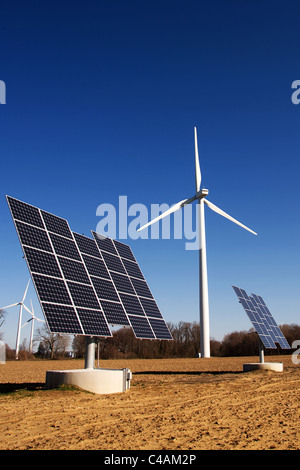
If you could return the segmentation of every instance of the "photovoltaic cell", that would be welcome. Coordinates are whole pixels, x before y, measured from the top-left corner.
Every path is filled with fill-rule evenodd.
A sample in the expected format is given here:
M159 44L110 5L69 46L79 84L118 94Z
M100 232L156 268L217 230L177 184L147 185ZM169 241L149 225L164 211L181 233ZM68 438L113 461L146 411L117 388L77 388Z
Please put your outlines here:
M135 333L135 336L142 339L155 339L155 336L147 318L139 317L131 315L129 315L129 319L132 327Z
M119 301L119 298L115 288L111 280L92 277L92 282L95 288L97 295L99 299L108 300Z
M74 241L60 236L55 234L50 233L50 238L51 240L56 254L59 255L76 260L81 261L81 257L80 256L76 245Z
M272 349L276 349L276 343L278 343L282 349L290 349L289 345L280 329L277 325L274 319L262 298L262 297L255 294L248 295L245 290L235 286L232 286L237 296L265 347Z
M97 245L98 245L100 251L103 252L107 252L116 255L118 254L113 243L112 239L109 238L96 233L97 232L92 232L94 236L94 240L95 240Z
M102 252L103 258L107 267L109 271L114 271L114 272L126 274L126 272L122 263L119 257L108 253L106 252Z
M140 301L145 312L148 317L162 318L162 316L155 301L151 299L141 298L140 297Z
M172 337L164 321L162 320L151 318L149 318L149 321L154 332L156 336L158 336L161 338L168 340L172 339Z
M78 234L73 232L74 237L76 242L79 249L82 254L86 254L97 258L101 258L101 255L95 243L94 239L92 239L83 235Z
M134 278L144 279L144 277L137 263L136 262L132 262L126 259L123 259L123 263L129 276L136 277Z
M131 326L137 338L162 339L173 339L154 299L130 247L120 242L92 232L93 239L70 231L68 221L23 202L7 196L7 200L24 253L49 329L53 333L79 334L101 336L112 336L108 324Z
M68 238L72 239L72 235L68 225L67 221L59 217L53 215L44 211L41 211L42 216L48 231L61 235Z
M59 256L58 257L59 263L63 273L65 279L90 285L90 282L83 263L70 259Z
M75 307L85 307L95 309L100 309L99 303L92 287L87 285L66 281L73 300Z
M106 337L111 335L110 331L107 325L103 314L101 310L93 310L89 309L77 308L77 313L79 317L84 330L86 335L99 336L104 336Z
M136 260L134 256L130 247L116 240L114 240L114 244L118 253L121 258L127 259L135 262Z
M74 307L63 305L57 305L49 303L42 302L42 307L48 322L50 331L53 333L78 334L82 334L82 329L75 311Z
M27 224L23 223L17 220L15 224L22 245L25 245L43 250L52 253L53 251L46 231Z
M26 222L31 225L42 228L44 228L43 222L38 208L35 207L21 201L15 199L8 196L7 198L13 218L20 221Z
M131 282L127 275L123 275L118 273L112 272L111 275L112 278L115 286L118 292L121 292L135 295L135 291Z
M43 274L60 278L61 274L55 255L53 254L25 246L24 247L24 252L31 271L35 273Z
M59 279L33 273L32 276L36 287L38 291L39 295L41 301L51 302L59 304L72 305L72 302L69 294L63 279Z
M138 298L135 296L128 295L120 292L120 296L125 309L128 315L132 314L140 316L145 316L144 312Z
M137 295L148 298L152 299L153 297L147 284L145 281L139 279L131 278L131 281L137 294Z
M121 303L112 302L106 301L101 301L101 304L105 315L109 323L115 325L122 325L126 326L129 325L128 317L127 316L125 312Z
M83 258L86 267L90 275L102 278L109 279L110 277L107 269L102 259L97 258L87 255L82 254Z

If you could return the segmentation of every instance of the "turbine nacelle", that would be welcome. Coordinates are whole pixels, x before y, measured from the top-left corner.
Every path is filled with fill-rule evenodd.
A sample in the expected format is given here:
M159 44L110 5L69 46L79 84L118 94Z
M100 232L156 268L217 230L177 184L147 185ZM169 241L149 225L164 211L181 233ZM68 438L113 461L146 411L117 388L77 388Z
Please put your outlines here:
M198 199L202 199L206 197L209 193L209 190L207 189L203 189L205 188L202 189L196 193L196 198Z

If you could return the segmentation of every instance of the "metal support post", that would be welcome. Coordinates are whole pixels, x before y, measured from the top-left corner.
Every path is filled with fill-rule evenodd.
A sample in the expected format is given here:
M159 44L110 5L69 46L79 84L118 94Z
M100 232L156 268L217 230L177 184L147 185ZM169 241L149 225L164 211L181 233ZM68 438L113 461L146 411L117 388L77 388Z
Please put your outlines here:
M94 368L95 362L95 353L96 343L96 339L95 337L87 336L86 338L86 342L85 361L85 369L89 369Z
M260 363L263 364L264 362L264 347L262 342L259 338L259 351Z

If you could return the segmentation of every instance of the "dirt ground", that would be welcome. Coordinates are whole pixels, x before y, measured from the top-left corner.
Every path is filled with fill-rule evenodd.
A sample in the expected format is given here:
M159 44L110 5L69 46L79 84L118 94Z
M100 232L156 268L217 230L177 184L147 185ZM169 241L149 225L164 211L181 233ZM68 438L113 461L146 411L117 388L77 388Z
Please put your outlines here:
M283 362L284 372L259 371L243 373L243 363L259 362L259 357L194 359L132 360L109 360L99 363L102 368L129 368L133 374L130 390L120 394L98 395L74 388L45 390L45 376L47 370L79 369L85 367L82 360L8 362L0 365L0 450L19 450L24 449L47 450L222 450L259 449L300 450L299 392L300 388L300 365L294 365L290 356L269 356L264 361Z

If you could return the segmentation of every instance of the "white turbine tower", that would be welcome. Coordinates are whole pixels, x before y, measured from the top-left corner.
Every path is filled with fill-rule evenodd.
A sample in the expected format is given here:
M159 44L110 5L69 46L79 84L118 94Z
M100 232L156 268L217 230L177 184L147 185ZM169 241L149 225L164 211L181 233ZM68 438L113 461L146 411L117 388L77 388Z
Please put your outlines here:
M31 314L32 314L30 310L28 309L24 303L24 302L27 292L29 285L30 280L29 278L23 297L21 301L7 306L0 308L3 310L5 310L9 308L14 307L19 305L20 306L19 315L18 327L17 331L16 344L16 359L18 359L19 349L20 334L21 330L22 314L23 307Z
M208 291L207 270L206 247L205 225L204 210L204 204L206 204L210 209L235 223L254 234L257 235L256 233L241 223L207 200L208 190L203 188L201 190L201 175L198 151L197 134L196 126L194 129L195 151L195 168L196 190L196 194L188 199L185 199L177 203L165 212L138 229L139 231L167 216L188 204L189 204L196 200L198 201L199 209L199 230L200 234L199 241L199 279L200 287L199 291L200 301L200 339L201 357L205 358L210 357L210 345L209 322L209 310Z

